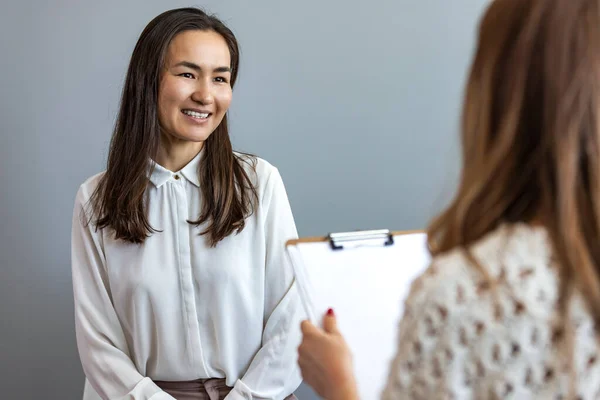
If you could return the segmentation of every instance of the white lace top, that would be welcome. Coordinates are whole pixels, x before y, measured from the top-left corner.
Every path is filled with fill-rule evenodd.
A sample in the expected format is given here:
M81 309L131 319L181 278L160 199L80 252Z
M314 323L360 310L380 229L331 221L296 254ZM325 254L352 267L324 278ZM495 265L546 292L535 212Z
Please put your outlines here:
M471 266L462 252L457 250L435 258L427 271L414 282L406 304L406 313L400 324L398 352L392 364L388 383L383 395L383 399L567 399L569 394L569 361L574 355L575 381L578 399L600 399L600 357L592 323L579 296L574 297L571 303L571 320L576 328L574 352L563 345L553 345L564 333L557 323L557 274L547 233L543 228L519 224L500 228L479 241L472 250L482 267L498 282L496 298L481 273Z

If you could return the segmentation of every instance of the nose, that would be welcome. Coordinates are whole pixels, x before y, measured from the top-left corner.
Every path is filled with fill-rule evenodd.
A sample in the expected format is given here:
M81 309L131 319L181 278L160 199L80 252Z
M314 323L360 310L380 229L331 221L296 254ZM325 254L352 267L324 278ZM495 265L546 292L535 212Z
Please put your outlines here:
M197 82L197 84L195 89L191 96L192 100L201 104L205 105L210 104L214 101L214 97L210 83L203 80Z

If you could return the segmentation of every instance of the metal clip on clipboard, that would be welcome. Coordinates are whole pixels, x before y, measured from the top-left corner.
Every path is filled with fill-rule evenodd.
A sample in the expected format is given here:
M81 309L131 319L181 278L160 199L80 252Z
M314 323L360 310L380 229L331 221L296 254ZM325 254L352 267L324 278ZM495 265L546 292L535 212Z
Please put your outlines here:
M351 232L332 233L327 236L331 247L334 250L341 250L346 248L364 246L389 246L394 244L393 234L389 230L386 229L382 230L371 230Z

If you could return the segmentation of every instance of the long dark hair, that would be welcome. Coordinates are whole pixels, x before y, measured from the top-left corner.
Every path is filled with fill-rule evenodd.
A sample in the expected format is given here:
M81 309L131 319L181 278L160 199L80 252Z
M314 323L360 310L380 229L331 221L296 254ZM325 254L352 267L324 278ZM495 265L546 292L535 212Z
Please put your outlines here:
M429 228L429 246L433 256L457 248L468 249L472 244L504 223L518 222L542 224L549 233L560 273L560 307L564 317L568 312L568 300L574 288L581 292L598 332L600 328L600 0L494 0L481 23L477 50L466 89L462 123L463 167L461 181L456 197L448 209L435 219Z
M169 45L176 35L191 30L214 31L224 38L229 49L231 62L231 87L235 84L239 66L239 47L234 34L219 19L196 8L181 8L164 12L152 20L141 33L132 55L124 85L119 111L110 146L106 171L91 199L97 229L109 227L114 231L115 238L134 243L141 243L156 230L150 225L147 215L146 191L149 180L150 159L156 159L161 135L157 110L159 85L164 62ZM227 114L205 143L199 168L200 188L203 200L200 214L197 220L188 222L197 225L207 223L201 234L206 235L211 246L215 246L221 240L234 232L238 233L245 227L245 219L253 213L257 196L256 189L242 164L247 163L254 167L255 157L234 154L228 132Z

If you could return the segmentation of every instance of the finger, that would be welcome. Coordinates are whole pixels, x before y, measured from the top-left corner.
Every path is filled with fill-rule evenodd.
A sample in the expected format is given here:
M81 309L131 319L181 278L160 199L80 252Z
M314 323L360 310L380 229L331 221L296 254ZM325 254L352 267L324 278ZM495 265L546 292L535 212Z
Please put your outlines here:
M301 324L301 330L304 336L317 334L320 333L320 330L308 320L304 320Z
M332 334L340 334L339 330L337 326L337 320L334 311L330 308L325 315L323 321L323 325L325 332Z

